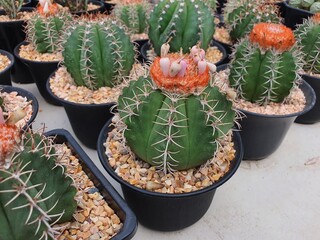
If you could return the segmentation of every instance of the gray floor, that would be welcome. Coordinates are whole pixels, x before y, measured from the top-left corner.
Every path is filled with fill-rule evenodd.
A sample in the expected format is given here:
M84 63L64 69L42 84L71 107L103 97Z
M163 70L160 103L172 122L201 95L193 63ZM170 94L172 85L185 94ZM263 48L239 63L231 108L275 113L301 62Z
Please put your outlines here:
M256 162L243 161L236 174L225 184L217 190L211 206L205 216L196 224L181 231L166 233L151 231L140 225L134 238L138 240L189 239L209 240L216 239L231 240L235 239L256 240L278 240L316 240L320 239L320 123L310 125L304 125L294 124L278 150L271 156L264 160ZM40 110L33 126L35 130L45 125L47 130L58 128L63 128L68 130L73 134L72 130L63 108L50 105L43 100L34 84L21 85L13 84L33 92L39 101ZM83 147L87 153L117 190L121 191L119 185L110 178L103 169L99 161L96 151Z

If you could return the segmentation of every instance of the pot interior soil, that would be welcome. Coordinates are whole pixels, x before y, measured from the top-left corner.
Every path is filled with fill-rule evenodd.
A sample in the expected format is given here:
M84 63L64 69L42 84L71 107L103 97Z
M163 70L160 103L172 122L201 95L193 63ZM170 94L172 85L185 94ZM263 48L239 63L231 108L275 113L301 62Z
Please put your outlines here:
M225 27L221 26L220 27L216 27L215 32L213 38L218 41L223 43L231 45L233 44L228 31Z
M207 163L199 167L181 171L175 171L165 175L162 171L158 171L155 167L138 159L128 146L124 144L123 134L121 130L123 126L121 121L118 121L120 115L116 115L112 120L115 127L109 134L105 143L107 156L110 164L117 174L126 181L139 188L162 193L184 193L199 190L211 185L222 177L229 169L230 163L235 157L236 152L232 140L232 133L229 133L225 138L221 140L220 145L214 157L206 162Z
M16 19L12 19L7 15L0 15L0 22L6 22L19 21L23 20L24 21L29 20L32 16L32 12L22 11L24 12L19 12L17 13L17 17Z
M11 62L9 58L5 55L2 55L0 52L0 72L7 68L10 64Z
M19 108L24 109L26 112L26 116L15 124L18 128L20 128L24 127L31 117L33 112L32 103L33 102L26 100L28 99L24 97L17 94L19 93L12 91L14 92L6 93L8 92L3 92L0 87L0 96L3 100L3 105L4 109L3 113L5 118L6 118L13 112Z
M301 89L296 86L291 92L287 99L282 103L271 103L265 106L254 103L249 102L242 99L236 99L235 103L235 107L238 109L261 114L272 115L285 115L294 113L302 111L305 107L306 101L305 97ZM214 85L217 85L223 91L227 92L234 91L229 85L228 78L229 71L228 69L216 73Z
M75 198L77 202L78 206L76 211L73 215L73 221L53 226L62 228L58 231L62 234L54 238L59 240L70 239L109 239L118 233L121 229L123 225L120 219L115 213L95 187L93 183L82 169L79 160L65 144L56 144L55 146L57 153L62 157L58 159L58 163L66 167L66 173L73 178L76 189L77 187L77 192Z
M36 49L32 44L27 44L29 45L21 45L19 51L19 56L22 58L33 61L45 62L58 61L62 61L63 59L62 55L60 52L54 53L39 53Z
M131 41L142 40L149 39L148 34L144 33L139 33L141 34L132 34L130 35Z

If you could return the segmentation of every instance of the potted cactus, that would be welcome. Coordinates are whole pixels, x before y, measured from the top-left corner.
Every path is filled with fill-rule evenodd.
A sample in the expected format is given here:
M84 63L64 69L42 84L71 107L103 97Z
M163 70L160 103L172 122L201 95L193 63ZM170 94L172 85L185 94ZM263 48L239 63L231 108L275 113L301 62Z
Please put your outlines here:
M68 8L71 13L79 16L85 14L90 14L103 13L105 9L104 5L105 4L100 1L96 0L53 0L57 3L64 7Z
M297 50L295 46L295 39L292 30L280 24L266 23L257 23L253 28L249 36L241 41L236 47L230 67L230 71L229 76L225 75L223 79L225 83L235 90L238 102L236 105L238 109L244 113L245 117L240 121L241 129L240 133L243 141L244 149L244 159L257 160L265 158L274 152L278 148L296 117L310 110L315 101L315 96L313 91L307 83L300 84L300 79L298 73L300 71L302 62L300 58L301 54Z
M161 57L156 57L150 68L149 76L141 77L136 80L132 80L123 90L118 100L118 113L112 120L107 123L101 132L98 142L98 153L101 162L109 174L121 184L123 194L129 205L136 214L140 223L149 228L164 231L170 231L182 229L196 222L205 214L211 203L216 188L229 179L236 170L241 160L242 154L241 141L237 133L232 133L232 129L236 116L232 101L216 87L210 85L211 77L210 71L215 72L215 65L209 63L204 60L204 50L197 46L192 47L190 54L176 53L168 53L168 44L163 44Z
M315 90L316 98L316 102L314 107L310 111L305 114L301 115L297 117L296 122L301 123L305 123L309 124L319 122L320 120L320 109L319 111L320 103L320 65L320 59L319 55L320 47L320 13L318 13L303 22L303 24L299 25L295 31L295 35L298 43L298 46L301 50L303 54L303 58L305 63L303 66L304 73L300 76Z
M46 8L45 12L42 14L38 11L33 14L31 19L27 20L26 32L27 34L26 41L21 43L16 46L14 51L15 57L25 64L29 69L37 86L40 93L47 102L56 105L60 104L55 99L51 98L46 89L46 82L49 76L57 69L59 64L63 60L62 56L60 46L66 30L72 22L72 18L70 14L64 11L55 12L53 4ZM53 10L50 10L52 6Z
M110 19L103 21L80 22L78 25L73 26L66 41L63 45L63 66L56 71L47 83L48 93L63 105L69 118L72 127L76 135L82 143L91 148L96 148L96 142L100 131L103 126L112 115L109 110L114 104L120 92L122 82L128 77L135 61L135 53L134 46L129 37L121 27Z
M10 75L12 67L14 63L14 56L10 53L6 51L2 50L0 50L0 85L12 85L11 83L11 79Z

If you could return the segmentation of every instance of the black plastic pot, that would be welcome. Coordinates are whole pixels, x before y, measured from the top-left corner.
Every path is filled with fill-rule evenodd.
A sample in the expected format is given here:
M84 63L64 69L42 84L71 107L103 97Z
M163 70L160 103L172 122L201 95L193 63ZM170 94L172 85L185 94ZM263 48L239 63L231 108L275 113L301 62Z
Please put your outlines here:
M284 4L283 8L285 8L285 19L284 24L294 30L295 29L297 24L299 24L303 23L303 20L308 18L309 17L314 15L310 12L302 9L296 8L293 7L288 4L289 1L285 1Z
M58 97L51 91L50 86L50 81L48 80L46 84L47 91L51 98L58 102L63 106L65 110L70 123L73 130L78 139L86 146L92 149L96 149L98 137L101 130L104 125L107 121L113 117L113 113L110 112L110 110L115 104L114 102L99 104L85 104L70 102ZM48 78L50 79L55 73L55 72Z
M297 117L295 121L297 123L308 124L312 124L320 121L320 78L318 77L303 74L302 77L313 89L315 93L316 97L316 101L314 107L309 111Z
M135 40L134 42L136 46L137 50L139 54L138 54L137 58L140 63L145 63L145 59L141 54L141 49L144 44L148 43L148 39L144 39L140 40Z
M10 73L11 75L11 70L14 64L14 56L10 53L6 51L2 50L0 50L0 55L4 55L8 57L10 61L10 63L6 68L1 71L0 72L0 85L13 85L11 84L11 80Z
M103 128L100 134L98 142L98 152L99 158L103 166L112 177L121 184L123 194L129 206L137 216L139 222L146 227L152 229L162 231L173 231L185 228L195 223L206 213L212 202L216 189L230 179L231 177L236 171L241 161L243 153L243 150L240 136L238 132L234 132L234 141L236 152L236 157L231 163L230 169L222 178L212 185L201 190L188 193L178 194L170 194L153 192L138 188L130 184L117 175L109 164L108 158L105 153L105 149L104 144L108 134L112 129L110 120Z
M23 128L25 129L29 127L31 127L32 123L36 117L38 113L39 109L39 105L37 100L35 96L31 93L28 91L24 89L13 86L4 85L0 85L0 91L9 93L12 92L17 92L19 96L22 96L26 98L27 100L32 102L32 114L30 118L27 122L25 127Z
M56 101L56 99L51 97L51 95L47 93L46 83L48 79L49 76L55 71L56 71L59 65L59 61L51 61L49 62L45 61L43 62L30 60L22 58L19 54L19 50L22 45L26 45L30 44L26 42L22 42L15 47L14 52L15 58L17 59L26 65L31 73L34 80L41 95L48 103L59 106L60 102Z
M94 184L110 207L112 208L119 217L123 225L122 229L115 236L110 239L114 240L118 240L131 239L136 232L137 228L137 222L136 218L134 214L130 209L122 198L112 186L98 169L93 162L83 150L69 132L63 129L55 129L44 134L47 136L55 136L54 142L58 144L64 143L71 149L72 153L76 155L79 158L82 169L88 176L89 178Z
M221 44L214 40L212 40L210 44L210 46L215 46L222 52L223 56L221 60L214 64L217 66L224 64L227 59L228 56L226 50ZM140 53L142 57L142 61L144 62L148 62L149 61L147 56L147 52L150 48L150 44L151 43L147 42L146 43L142 45Z
M23 7L35 7L36 6L33 0L24 0L24 2L22 6Z
M105 11L105 4L103 2L96 0L89 0L88 3L93 3L91 4L97 5L100 7L93 10L81 11L73 13L74 15L79 16L87 14L91 14L104 13Z
M112 2L102 0L102 2L103 2L107 13L110 14L112 13L112 11L116 4L114 3L110 3Z
M25 22L22 20L17 20L19 21L0 22L0 48L13 54L15 46L21 42L25 40L26 36L24 29ZM13 66L11 73L11 81L18 83L30 83L34 82L31 74L28 69L19 59L15 59L15 63ZM23 7L20 11L33 11L34 8L27 7ZM4 11L0 11L0 15L5 15Z

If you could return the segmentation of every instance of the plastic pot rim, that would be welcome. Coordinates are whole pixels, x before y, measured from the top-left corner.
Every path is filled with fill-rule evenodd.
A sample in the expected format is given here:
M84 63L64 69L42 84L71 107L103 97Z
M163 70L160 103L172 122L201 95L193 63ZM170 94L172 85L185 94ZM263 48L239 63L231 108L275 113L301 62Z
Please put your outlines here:
M0 71L0 74L4 72L9 70L13 66L15 61L14 58L13 54L12 54L7 51L0 49L0 55L4 55L8 57L10 61L10 63L7 67Z
M155 197L170 199L181 198L186 198L205 193L210 191L215 190L229 180L235 173L240 165L243 157L244 151L239 131L233 131L233 139L237 139L233 142L236 142L238 146L235 158L233 161L235 161L233 168L230 168L228 172L219 180L211 185L202 189L186 193L172 193L174 194L166 193L161 193L150 191L143 189L137 187L127 182L117 175L110 165L108 161L105 161L109 158L105 154L105 150L104 143L106 139L106 135L109 131L108 129L112 119L110 119L104 126L101 131L97 143L97 148L98 156L102 165L109 175L122 185L123 185L141 194L147 195Z

